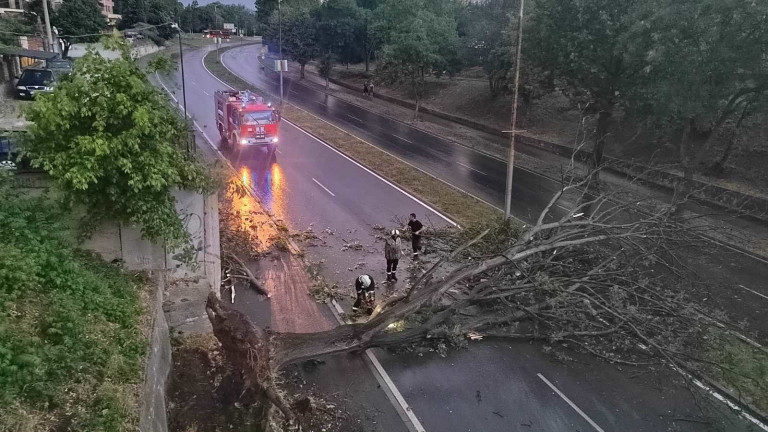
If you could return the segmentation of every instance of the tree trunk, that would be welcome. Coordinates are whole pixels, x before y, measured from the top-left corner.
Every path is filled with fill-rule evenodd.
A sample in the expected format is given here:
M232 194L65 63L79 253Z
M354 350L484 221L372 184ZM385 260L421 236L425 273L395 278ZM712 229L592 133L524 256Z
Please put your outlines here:
M370 51L366 51L365 60L365 72L368 73L369 71L370 53Z
M598 114L598 118L596 132L595 143L592 154L591 167L596 170L599 168L603 161L603 157L609 120L611 116L610 108L600 110ZM600 172L597 170L596 174Z
M420 103L420 99L417 93L416 98L415 113L414 117L414 121L417 121L418 119Z
M689 140L690 142L690 135L692 127L693 119L689 118L683 122L683 130L679 145L679 149L680 159L684 174L684 189L687 182L693 179L693 164L691 158Z
M300 79L304 79L305 77L305 63L300 63Z
M326 77L325 82L325 87L327 91L329 88L329 77Z
M728 141L725 149L719 160L712 165L710 169L713 173L720 174L725 171L725 167L734 147L738 131L746 116L750 107L750 103L746 103L738 120L733 129L733 132Z

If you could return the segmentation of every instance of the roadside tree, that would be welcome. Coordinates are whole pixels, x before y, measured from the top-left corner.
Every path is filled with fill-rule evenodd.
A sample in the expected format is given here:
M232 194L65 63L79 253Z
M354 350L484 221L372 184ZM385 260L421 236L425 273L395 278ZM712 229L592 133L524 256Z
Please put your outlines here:
M281 12L282 28L282 49L284 54L300 65L300 77L302 80L305 76L305 67L308 62L316 58L318 54L317 35L317 25L309 10L301 8L283 8ZM270 20L270 27L267 35L268 39L276 43L278 41L280 25L277 14L273 14Z
M457 33L455 20L450 10L430 8L430 2L419 0L415 1L401 0L386 0L381 3L376 11L376 22L375 30L382 38L382 45L377 72L387 82L404 85L416 101L415 118L418 118L419 107L426 90L426 74L431 73L439 75L455 66Z
M204 191L211 187L211 181L204 167L195 161L193 156L184 151L188 138L187 127L164 97L149 84L145 75L131 60L127 49L124 45L123 57L108 61L91 49L79 62L77 73L65 78L51 95L39 95L26 113L31 123L25 142L25 151L33 166L44 169L54 180L69 202L83 205L87 210L87 223L94 224L103 218L141 226L143 234L150 239L164 239L171 248L185 243L187 235L176 212L172 190L176 188Z
M659 1L649 2L641 18L645 25L632 35L638 55L647 59L648 65L638 73L640 85L627 94L629 111L640 121L648 121L653 128L664 132L662 138L676 141L680 159L686 179L692 178L695 171L703 169L721 171L733 149L739 129L750 116L765 110L768 93L768 66L765 55L765 48L768 44L768 3L743 0L726 1L706 0Z
M333 54L327 53L319 59L318 69L319 75L325 79L325 86L327 90L329 87L329 81L331 73L333 66Z
M643 59L632 57L630 47L633 41L628 37L639 23L636 18L640 2L636 0L537 0L529 10L526 26L523 52L541 69L556 74L572 97L588 106L588 112L596 114L597 119L591 163L593 167L601 166L610 121L621 95L631 87L644 64Z
M335 54L336 58L342 63L348 64L359 60L362 55L362 48L361 39L363 24L363 13L357 6L354 0L329 0L320 7L314 11L314 18L317 24L317 33L318 45L321 52L327 52Z
M64 49L63 56L66 57L73 43L89 43L96 42L101 38L101 34L106 26L106 19L102 13L101 5L98 0L65 0L59 10L54 14L52 22L58 29L64 42Z

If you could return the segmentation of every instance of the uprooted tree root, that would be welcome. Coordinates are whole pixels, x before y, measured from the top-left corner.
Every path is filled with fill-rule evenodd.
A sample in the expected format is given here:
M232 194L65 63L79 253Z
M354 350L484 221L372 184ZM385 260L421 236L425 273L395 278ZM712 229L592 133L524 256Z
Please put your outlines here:
M296 416L275 383L275 375L285 365L329 354L419 342L426 339L454 341L486 337L557 342L578 348L610 362L638 366L665 364L681 371L712 362L699 356L702 339L711 327L739 328L718 316L696 306L685 295L682 285L687 278L675 256L677 249L690 246L698 233L674 216L674 206L657 207L652 211L637 211L638 203L624 204L614 193L590 194L591 175L581 179L565 181L562 189L552 198L533 226L522 227L502 221L481 229L435 232L431 241L445 252L442 258L417 279L405 294L394 296L379 304L368 322L349 324L327 331L307 334L269 333L253 325L244 315L228 307L211 292L206 310L228 359L243 375L247 388L257 394L260 400L275 407L267 418L274 430L299 429ZM575 194L576 205L570 210L555 216L556 203Z

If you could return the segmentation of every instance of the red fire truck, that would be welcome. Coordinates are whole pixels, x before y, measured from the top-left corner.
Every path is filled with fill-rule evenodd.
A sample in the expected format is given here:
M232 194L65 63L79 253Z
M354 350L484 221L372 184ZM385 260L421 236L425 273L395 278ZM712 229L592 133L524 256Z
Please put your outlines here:
M230 37L230 30L225 29L223 30L203 30L203 37L206 38L214 38L229 39Z
M278 124L280 120L280 114L271 104L266 102L260 97L248 91L232 91L220 90L215 92L216 121L219 132L225 143L235 148L249 146L265 146L271 153L278 142Z

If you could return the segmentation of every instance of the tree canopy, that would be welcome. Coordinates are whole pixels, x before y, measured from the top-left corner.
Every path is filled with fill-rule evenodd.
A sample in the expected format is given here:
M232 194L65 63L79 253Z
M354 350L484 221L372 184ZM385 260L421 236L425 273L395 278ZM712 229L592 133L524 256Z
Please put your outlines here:
M634 47L647 62L639 75L638 84L631 89L625 99L632 113L640 120L647 119L662 130L685 129L678 143L681 160L688 174L700 163L724 128L735 129L757 108L768 92L768 66L765 59L765 49L768 45L768 4L743 0L718 1L714 0L681 0L673 2L663 1L650 2L641 15L645 26L637 30L633 38L638 44Z
M65 0L60 8L53 16L52 22L58 29L65 43L65 47L63 55L66 56L70 47L74 43L89 43L98 41L101 36L101 32L105 29L107 23L102 11L101 3L97 0Z
M136 67L126 52L123 57L113 60L104 59L94 51L90 51L77 63L77 73L65 78L51 95L40 95L27 111L27 118L32 122L25 141L26 152L33 166L42 168L52 176L69 201L85 205L90 219L108 218L141 226L143 234L150 239L164 238L171 246L180 245L187 236L176 212L171 189L180 188L203 191L211 184L205 169L184 152L188 137L186 125L161 94L149 84L143 72Z
M269 29L267 35L271 40L276 41L279 37L280 26L282 26L282 50L284 55L300 64L301 68L301 77L304 78L304 71L306 64L317 56L318 52L318 47L316 35L317 31L316 23L313 18L309 10L299 7L294 7L290 8L283 8L281 12L281 18L275 14L271 16ZM282 22L280 25L279 18Z
M431 72L441 74L445 71L452 71L457 59L455 55L457 38L456 23L454 18L446 8L435 7L435 2L423 0L383 0L376 11L377 26L375 31L382 36L380 73L388 81L407 85L416 100L416 115L418 115L419 103L425 91L425 74Z

